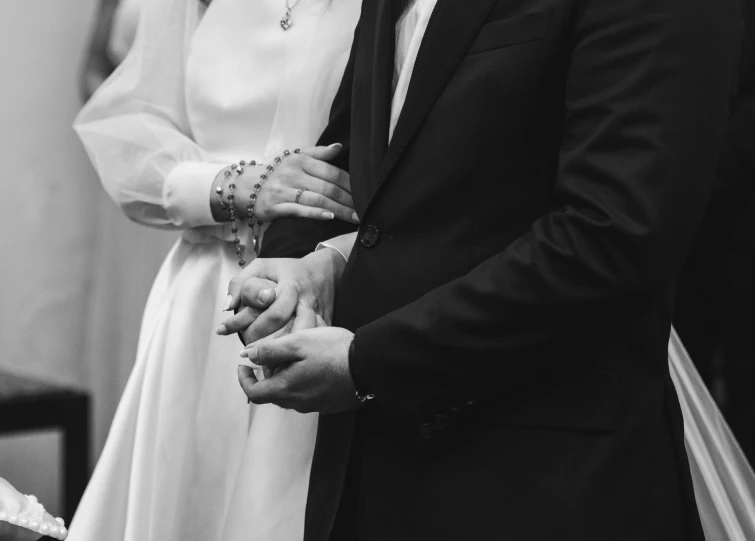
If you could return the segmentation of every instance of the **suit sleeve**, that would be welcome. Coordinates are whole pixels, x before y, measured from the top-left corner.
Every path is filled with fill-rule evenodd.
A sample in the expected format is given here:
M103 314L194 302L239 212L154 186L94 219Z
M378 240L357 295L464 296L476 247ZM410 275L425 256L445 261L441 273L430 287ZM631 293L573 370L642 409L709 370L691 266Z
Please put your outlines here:
M265 233L261 250L260 257L269 258L300 258L315 250L320 242L355 231L358 226L341 220L322 221L300 218L287 218L277 220L270 225ZM351 111L351 100L354 72L355 56L357 47L360 24L358 22L355 32L351 51L342 80L333 102L328 124L316 145L328 145L341 142L343 150L331 164L349 172Z
M576 2L565 91L566 110L552 211L540 217L523 236L464 276L433 290L414 302L356 330L353 376L377 396L376 403L386 410L400 413L414 410L430 396L459 394L461 388L478 389L486 382L512 382L526 363L541 363L539 371L556 369L553 357L535 353L559 328L570 327L589 340L589 326L608 316L606 310L633 299L658 297L681 267L705 207L715 175L718 149L731 95L739 26L735 1L630 0L619 2L585 0Z

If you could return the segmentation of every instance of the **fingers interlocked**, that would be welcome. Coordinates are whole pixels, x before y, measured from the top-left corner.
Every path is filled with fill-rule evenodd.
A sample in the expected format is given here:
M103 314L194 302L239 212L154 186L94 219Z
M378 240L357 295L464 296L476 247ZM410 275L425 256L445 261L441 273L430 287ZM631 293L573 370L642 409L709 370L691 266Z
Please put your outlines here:
M255 309L241 310L223 322L224 332L219 334L231 334L244 331L244 336L247 343L251 343L271 335L285 327L295 314L299 296L298 288L292 283L284 283L275 287L275 301L265 309L261 310ZM245 282L239 295L241 305L250 305L254 303L253 299L259 299L259 291L268 286L263 281L252 278Z
M317 317L314 311L306 302L300 301L297 306L295 319L291 330L292 334L277 338L267 338L259 341L242 351L241 356L247 358L256 365L262 367L266 374L266 378L261 381L257 380L252 369L242 365L239 369L239 380L242 387L249 400L256 404L274 403L283 408L301 408L302 405L284 372L290 364L300 362L305 359L305 353L301 349L296 332L318 326Z

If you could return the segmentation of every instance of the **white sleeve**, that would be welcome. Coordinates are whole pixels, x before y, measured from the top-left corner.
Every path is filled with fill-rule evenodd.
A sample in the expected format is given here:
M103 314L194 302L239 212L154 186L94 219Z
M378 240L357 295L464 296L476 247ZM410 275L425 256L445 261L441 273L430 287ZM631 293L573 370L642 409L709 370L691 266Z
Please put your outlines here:
M202 150L191 138L184 97L185 69L189 43L205 8L199 0L153 0L144 3L134 44L124 61L88 102L78 116L74 125L107 192L131 220L153 226L171 228L192 228L207 225L217 225L210 211L210 192L215 176L227 164L213 163L206 159Z

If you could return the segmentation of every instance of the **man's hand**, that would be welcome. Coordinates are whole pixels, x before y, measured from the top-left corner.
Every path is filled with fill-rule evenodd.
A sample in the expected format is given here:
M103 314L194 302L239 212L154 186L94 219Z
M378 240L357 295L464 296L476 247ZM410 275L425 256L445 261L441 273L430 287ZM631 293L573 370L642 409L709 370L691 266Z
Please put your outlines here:
M275 334L279 336L288 332L299 301L304 301L310 306L321 323L331 324L336 287L345 266L345 260L336 250L325 248L300 259L256 259L232 280L229 286L229 300L226 308L236 310L236 314L222 323L218 329L218 334L225 335L242 332L245 345Z
M360 405L348 366L348 351L354 334L345 329L332 327L312 328L297 330L301 327L314 327L317 315L306 303L302 302L298 306L293 333L283 337L260 340L243 351L241 356L246 357L253 363L266 369L267 378L258 382L251 367L243 365L239 367L238 375L241 386L248 398L255 404L273 403L283 408L302 412L337 413L356 408Z

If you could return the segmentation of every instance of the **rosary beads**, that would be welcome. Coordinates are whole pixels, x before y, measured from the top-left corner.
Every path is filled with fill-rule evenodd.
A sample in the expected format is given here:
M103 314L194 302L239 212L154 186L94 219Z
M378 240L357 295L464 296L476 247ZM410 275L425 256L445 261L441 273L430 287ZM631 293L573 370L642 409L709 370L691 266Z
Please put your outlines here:
M265 165L253 160L249 162L242 160L237 164L231 165L229 170L224 171L224 180L229 181L228 188L228 194L225 201L223 197L224 191L222 185L217 186L215 190L222 210L228 212L231 225L231 229L239 266L243 268L246 264L245 255L245 248L241 246L239 235L238 217L235 205L235 193L238 179L243 175L247 166L260 166ZM293 153L286 149L282 155L275 158L272 164L266 166L264 171L254 185L247 204L247 223L252 235L252 245L255 255L259 255L260 245L260 235L263 222L256 218L255 210L259 192L265 182L283 160ZM293 154L300 154L300 149L294 149ZM231 178L235 174L235 178Z

